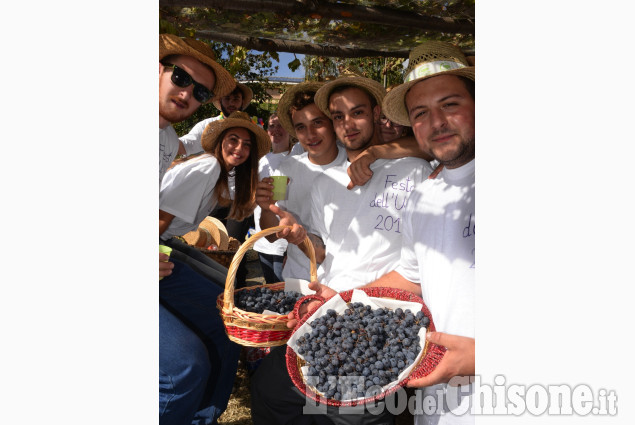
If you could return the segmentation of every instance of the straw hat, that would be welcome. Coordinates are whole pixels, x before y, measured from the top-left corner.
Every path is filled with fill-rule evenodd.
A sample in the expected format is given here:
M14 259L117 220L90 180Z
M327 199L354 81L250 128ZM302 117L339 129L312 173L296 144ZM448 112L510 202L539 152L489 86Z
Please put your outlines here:
M289 110L293 103L296 94L302 92L310 92L314 93L325 84L323 82L311 81L307 81L291 86L282 96L279 101L277 109L279 122L292 137L297 137L295 131L293 124L289 115Z
M379 106L381 106L386 93L384 87L377 81L362 76L357 72L346 70L340 76L333 80L324 84L318 91L315 96L315 104L330 118L332 118L328 107L328 103L331 92L337 87L346 86L358 87L366 91L372 96L373 96Z
M183 238L188 244L193 246L207 248L212 242L212 236L208 230L200 227L197 229L189 232L184 235L183 234Z
M208 229L214 238L214 242L217 246L219 250L228 250L229 238L226 228L221 221L216 218L211 216L207 216L198 226Z
M216 80L213 90L214 95L207 103L231 93L235 87L236 83L234 79L226 69L216 62L214 52L208 44L191 38L183 38L170 34L160 34L159 53L159 61L170 55L183 55L190 56L207 65L213 69Z
M385 97L382 107L384 114L392 121L402 125L411 125L408 113L405 104L405 96L413 85L425 79L441 75L458 75L475 81L475 67L471 66L462 51L457 47L449 43L436 41L428 41L418 46L410 52L408 67L405 72L404 83L391 90Z
M258 148L258 159L270 152L271 146L271 141L266 131L252 121L247 113L237 110L224 119L212 121L205 128L201 137L201 145L206 152L211 153L218 137L228 128L239 127L250 130L255 135Z
M236 87L242 92L242 96L243 100L240 110L244 110L248 106L251 101L253 97L253 92L247 85L237 82L236 83ZM212 103L219 111L222 111L221 106L221 97L215 97ZM231 92L225 95L229 95Z

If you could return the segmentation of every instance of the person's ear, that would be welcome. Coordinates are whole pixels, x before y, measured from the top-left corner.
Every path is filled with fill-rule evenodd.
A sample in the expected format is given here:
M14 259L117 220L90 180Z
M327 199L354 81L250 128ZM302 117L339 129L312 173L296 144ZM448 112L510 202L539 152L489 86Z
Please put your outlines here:
M373 109L373 117L375 122L379 122L379 121L381 114L381 106L379 105L375 105L375 106Z

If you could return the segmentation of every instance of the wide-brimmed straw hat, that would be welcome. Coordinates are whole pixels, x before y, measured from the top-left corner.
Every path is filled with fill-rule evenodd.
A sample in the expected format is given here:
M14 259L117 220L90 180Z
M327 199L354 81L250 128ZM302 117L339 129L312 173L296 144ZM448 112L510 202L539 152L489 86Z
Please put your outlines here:
M213 153L214 145L220 135L228 128L239 127L248 129L255 135L258 149L258 159L270 152L271 146L270 139L266 131L252 121L247 113L241 111L237 111L232 113L224 119L216 120L209 123L205 128L201 137L201 143L204 150L209 153Z
M190 38L182 38L172 34L160 34L159 61L170 55L183 55L190 56L211 67L214 72L216 81L212 90L214 96L206 103L222 97L232 92L235 87L236 82L229 72L216 62L215 54L209 45L201 41Z
M458 75L475 81L475 68L471 66L462 51L457 47L449 43L436 41L428 41L418 46L410 52L408 67L405 72L404 83L391 90L386 96L383 102L382 109L385 115L392 121L402 125L411 125L408 113L405 104L405 96L412 86L423 80L440 75Z
M292 137L297 137L295 131L293 124L289 115L289 110L294 100L297 93L304 92L314 93L325 84L324 82L310 81L306 81L292 86L287 90L285 92L280 99L278 105L277 110L279 122Z
M236 81L236 86L242 93L242 104L240 110L244 110L250 103L253 97L253 92L247 85L237 82ZM222 111L221 106L221 97L213 99L213 105L220 111ZM225 95L225 96L229 95L231 92Z
M369 93L375 100L380 107L381 105L386 93L384 87L378 82L372 79L364 77L358 73L350 70L346 70L335 79L323 85L318 91L315 96L315 103L330 119L332 117L328 108L328 103L330 95L335 88L343 86L350 86L362 89Z

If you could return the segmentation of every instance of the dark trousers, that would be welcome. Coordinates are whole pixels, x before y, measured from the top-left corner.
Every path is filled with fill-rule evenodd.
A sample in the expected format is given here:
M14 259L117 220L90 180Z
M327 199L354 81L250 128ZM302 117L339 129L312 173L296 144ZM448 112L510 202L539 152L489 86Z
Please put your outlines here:
M359 413L359 408L343 408L316 406L315 402L304 395L296 388L288 374L286 366L286 345L272 348L270 354L265 357L251 379L252 420L254 425L390 425L394 424L394 416L388 412L383 401L377 404L378 409L384 413L376 415L364 408L364 413Z

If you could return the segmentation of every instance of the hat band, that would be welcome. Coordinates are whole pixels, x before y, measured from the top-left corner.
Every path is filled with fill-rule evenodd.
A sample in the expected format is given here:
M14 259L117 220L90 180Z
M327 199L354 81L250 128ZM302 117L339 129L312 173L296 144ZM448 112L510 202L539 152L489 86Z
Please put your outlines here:
M411 72L406 75L404 79L404 83L423 77L426 77L437 73L455 69L463 68L466 66L458 62L450 61L435 61L433 62L427 62L417 65Z

